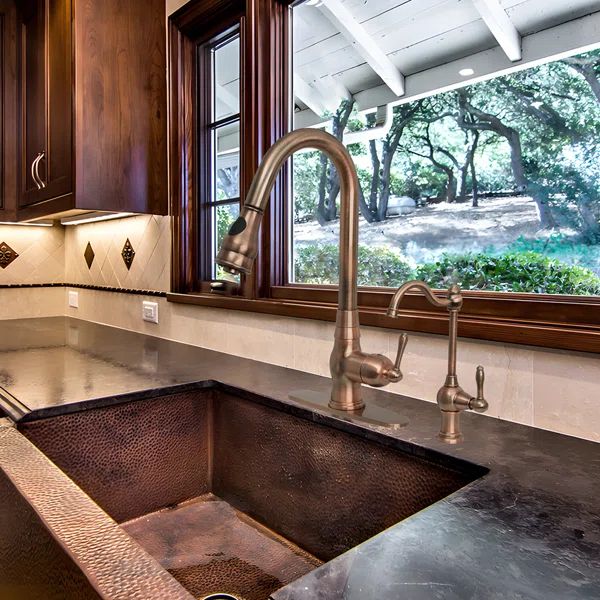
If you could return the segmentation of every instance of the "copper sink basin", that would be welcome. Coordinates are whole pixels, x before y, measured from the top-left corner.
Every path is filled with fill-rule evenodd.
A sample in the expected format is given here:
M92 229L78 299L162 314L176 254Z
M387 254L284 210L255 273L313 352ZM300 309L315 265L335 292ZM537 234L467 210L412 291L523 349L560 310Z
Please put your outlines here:
M483 474L479 467L440 457L421 457L396 449L388 438L372 440L326 425L292 414L281 405L251 401L213 389L129 402L21 424L19 429L66 473L155 558L196 598L225 592L243 600L266 600L275 590L462 487Z

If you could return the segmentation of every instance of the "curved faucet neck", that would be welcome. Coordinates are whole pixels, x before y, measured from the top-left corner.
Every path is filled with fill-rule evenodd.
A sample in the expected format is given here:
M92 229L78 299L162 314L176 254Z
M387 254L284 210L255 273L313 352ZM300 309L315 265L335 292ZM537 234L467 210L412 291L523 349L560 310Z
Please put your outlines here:
M301 149L312 148L325 153L335 166L340 182L340 228L339 251L339 288L338 311L357 311L357 279L359 187L358 178L351 156L341 142L333 136L323 131L314 129L300 129L288 134L275 143L266 153L250 187L244 206L261 212L265 211L277 175L282 166L291 155Z

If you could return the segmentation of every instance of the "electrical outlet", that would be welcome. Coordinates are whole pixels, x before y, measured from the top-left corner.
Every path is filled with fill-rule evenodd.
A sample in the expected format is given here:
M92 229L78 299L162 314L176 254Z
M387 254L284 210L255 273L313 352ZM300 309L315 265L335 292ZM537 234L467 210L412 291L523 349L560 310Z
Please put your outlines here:
M158 323L158 303L149 301L143 301L143 309L142 314L143 320L149 322L154 323Z
M69 307L76 308L80 307L79 306L79 301L78 292L76 291L69 291L68 294L68 303Z

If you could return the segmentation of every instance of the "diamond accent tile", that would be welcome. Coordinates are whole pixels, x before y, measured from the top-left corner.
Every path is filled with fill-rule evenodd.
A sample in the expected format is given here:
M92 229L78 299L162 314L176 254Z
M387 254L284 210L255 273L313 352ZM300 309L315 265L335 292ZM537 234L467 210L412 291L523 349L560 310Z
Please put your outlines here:
M95 257L95 253L92 247L90 242L88 242L86 248L84 252L84 257L89 270L91 268Z
M127 239L121 253L124 262L128 270L130 269L135 256L135 251L128 237Z
M0 242L0 266L3 270L10 265L19 255L9 246L4 242Z

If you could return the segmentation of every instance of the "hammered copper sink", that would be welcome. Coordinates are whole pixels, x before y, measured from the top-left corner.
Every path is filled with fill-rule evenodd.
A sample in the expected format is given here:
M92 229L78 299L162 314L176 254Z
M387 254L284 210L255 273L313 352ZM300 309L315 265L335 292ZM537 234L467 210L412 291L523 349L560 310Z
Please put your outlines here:
M96 408L20 424L19 429L86 492L196 598L223 591L245 600L264 600L277 589L481 476L480 468L446 458L416 456L389 446L384 436L372 440L338 429L333 419L330 425L313 421L310 414L291 414L289 407L247 400L213 388Z

